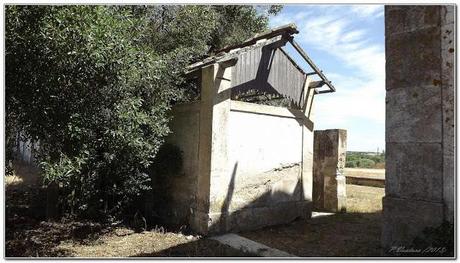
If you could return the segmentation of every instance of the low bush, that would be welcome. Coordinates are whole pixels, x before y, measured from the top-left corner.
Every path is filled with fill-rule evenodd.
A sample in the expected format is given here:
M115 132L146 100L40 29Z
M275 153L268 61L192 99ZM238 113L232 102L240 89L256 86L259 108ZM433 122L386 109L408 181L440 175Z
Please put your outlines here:
M350 168L354 168L357 167L357 161L347 161L346 163L346 167Z
M366 168L373 168L375 166L375 162L373 160L367 159L361 159L357 162L357 166L359 167Z
M350 152L348 152L346 158L346 162L345 167L350 168L367 168L384 169L385 165L385 155L384 153L376 155L372 155L364 153Z

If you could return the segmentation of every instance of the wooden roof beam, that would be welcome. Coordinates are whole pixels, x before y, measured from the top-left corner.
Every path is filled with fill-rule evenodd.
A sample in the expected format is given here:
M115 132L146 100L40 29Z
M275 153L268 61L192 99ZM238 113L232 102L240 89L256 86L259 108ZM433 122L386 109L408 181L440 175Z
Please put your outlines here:
M317 93L322 93L335 92L336 90L335 88L322 72L314 63L308 56L306 53L295 40L291 37L289 41L296 50L309 65L319 76L325 83L329 88L331 90L326 92L324 91L320 91Z
M277 27L267 31L257 34L240 44L232 45L227 46L215 52L217 54L224 52L227 52L234 49L249 46L254 44L258 41L262 39L269 39L280 35L287 36L291 36L291 35L299 33L295 24L291 23L283 26Z

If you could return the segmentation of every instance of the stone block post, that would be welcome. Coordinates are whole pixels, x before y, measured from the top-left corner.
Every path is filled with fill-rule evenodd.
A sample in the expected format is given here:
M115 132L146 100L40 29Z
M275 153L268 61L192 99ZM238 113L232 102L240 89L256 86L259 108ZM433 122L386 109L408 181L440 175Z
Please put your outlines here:
M346 130L338 129L333 129L329 130L320 130L314 132L314 152L313 175L313 203L314 209L321 211L328 211L335 212L346 211L346 180L343 174L346 158L346 139L347 135Z
M454 21L455 13L455 5L444 5L396 6L386 5L385 10L386 70L386 182L385 196L383 202L383 222L382 239L383 253L388 253L392 247L410 247L415 237L420 236L425 228L438 226L445 220L453 222L454 216L454 180L455 176L454 165L454 141L455 125L454 109L455 27Z

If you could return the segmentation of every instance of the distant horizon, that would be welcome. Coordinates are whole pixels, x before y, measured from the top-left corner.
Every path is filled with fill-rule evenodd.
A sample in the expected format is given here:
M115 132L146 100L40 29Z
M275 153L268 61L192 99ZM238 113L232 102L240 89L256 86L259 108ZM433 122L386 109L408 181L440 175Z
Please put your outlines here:
M384 151L385 150L373 151L361 151L347 150L347 154L349 152L353 152L368 153L383 153Z
M310 57L337 89L336 93L327 93L316 96L314 107L314 130L333 129L347 129L347 151L375 152L377 148L385 150L385 54L384 31L384 5L292 5L286 4L279 14L271 18L269 27L275 27L291 23L296 23L299 33L294 38L305 50ZM310 69L302 58L287 45L285 49L305 69Z

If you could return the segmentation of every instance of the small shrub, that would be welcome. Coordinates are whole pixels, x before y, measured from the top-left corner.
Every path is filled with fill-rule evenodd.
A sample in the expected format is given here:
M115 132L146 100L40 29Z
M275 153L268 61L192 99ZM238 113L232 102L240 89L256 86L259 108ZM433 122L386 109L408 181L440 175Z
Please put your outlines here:
M375 166L375 162L369 159L360 159L358 162L358 166L364 168L371 168Z
M364 153L354 152L348 152L346 157L346 161L347 161L346 167L372 168L379 169L384 169L385 165L385 155L384 153L376 155L372 155ZM354 161L354 164L350 163Z
M353 168L357 167L357 161L347 161L345 166L348 168Z

